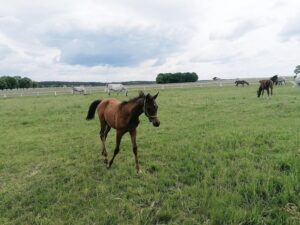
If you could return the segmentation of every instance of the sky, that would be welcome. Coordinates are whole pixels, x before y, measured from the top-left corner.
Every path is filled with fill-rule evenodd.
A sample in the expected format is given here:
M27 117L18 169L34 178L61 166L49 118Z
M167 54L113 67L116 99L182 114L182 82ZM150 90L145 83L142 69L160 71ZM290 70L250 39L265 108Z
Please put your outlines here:
M284 76L293 74L294 67L300 64L300 0L160 0L143 1L139 0L80 0L38 0L0 0L0 75L15 75L26 76L36 81L89 81L110 82L136 80L155 80L158 73L175 72L196 72L200 79L211 79L215 76L226 78L267 77L276 74Z

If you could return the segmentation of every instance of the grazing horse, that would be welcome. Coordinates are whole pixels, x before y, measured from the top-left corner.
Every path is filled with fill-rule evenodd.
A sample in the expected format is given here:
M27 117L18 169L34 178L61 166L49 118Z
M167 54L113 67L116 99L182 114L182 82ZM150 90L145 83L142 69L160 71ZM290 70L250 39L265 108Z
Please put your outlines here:
M249 83L247 81L243 80L236 80L235 83L237 87L239 84L243 84L242 85L244 88L244 84L248 84L246 85L249 86Z
M128 89L122 84L107 84L107 90L109 97L111 94L111 92L115 92L119 93L121 92L125 92L125 93L127 97L128 91Z
M286 82L286 81L284 77L278 77L277 83L279 84L277 85L283 85L284 84L285 86Z
M72 89L72 93L75 94L75 92L79 92L81 94L86 94L86 90L85 87L81 86L77 87L73 87Z
M100 133L100 137L102 144L102 154L104 157L104 161L108 168L110 168L116 156L119 152L121 139L124 134L128 132L130 133L133 151L135 159L135 164L137 172L141 172L137 153L136 134L137 133L136 129L139 124L139 116L143 113L148 117L149 121L156 127L160 126L160 122L157 116L157 111L158 107L155 101L159 93L153 96L149 94L146 95L141 91L138 96L128 101L121 102L116 99L110 98L102 100L97 100L91 103L88 112L86 119L89 120L93 119L96 110L99 117L101 128ZM108 164L108 156L106 150L105 143L106 139L111 127L116 129L116 146L114 152L114 154Z
M260 85L259 88L257 92L257 97L259 98L261 94L263 97L264 91L265 90L267 90L268 97L269 95L269 89L271 89L271 96L273 93L273 81L271 80L261 80L259 81Z

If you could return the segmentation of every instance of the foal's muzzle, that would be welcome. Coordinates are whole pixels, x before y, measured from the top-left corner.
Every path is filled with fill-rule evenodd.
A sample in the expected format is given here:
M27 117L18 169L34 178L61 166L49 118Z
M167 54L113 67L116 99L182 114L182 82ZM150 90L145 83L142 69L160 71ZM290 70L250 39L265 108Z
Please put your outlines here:
M160 122L158 118L156 117L148 119L150 120L150 122L154 125L152 126L159 127L160 126Z

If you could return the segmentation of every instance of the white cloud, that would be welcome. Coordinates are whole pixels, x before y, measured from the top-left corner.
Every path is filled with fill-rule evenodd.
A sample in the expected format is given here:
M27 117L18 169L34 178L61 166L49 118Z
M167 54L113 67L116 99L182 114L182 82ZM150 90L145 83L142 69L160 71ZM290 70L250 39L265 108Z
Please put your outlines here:
M248 0L240 1L236 0L186 1L181 0L151 1L126 0L100 1L89 0L85 1L68 0L36 1L0 0L0 73L25 75L37 80L72 80L95 81L154 80L157 73L164 72L191 71L197 72L202 79L209 79L216 74L221 77L268 76L275 73L285 75L291 74L295 66L299 64L300 40L300 32L298 28L300 11L300 2L296 0L283 1L277 0Z

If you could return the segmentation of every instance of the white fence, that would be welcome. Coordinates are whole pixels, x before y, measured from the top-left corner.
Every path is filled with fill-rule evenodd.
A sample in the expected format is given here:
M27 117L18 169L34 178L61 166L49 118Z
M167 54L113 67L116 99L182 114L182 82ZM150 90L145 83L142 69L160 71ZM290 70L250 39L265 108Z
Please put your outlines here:
M0 98L15 97L38 96L49 96L65 95L69 94L69 95L73 94L72 88L64 87L52 88L36 88L22 89L4 90L0 90ZM227 86L229 85L234 86L234 80L225 80L221 81L212 81L202 82L184 83L162 84L135 85L129 85L125 86L130 90L153 90L153 89L157 90L162 89L177 88L196 87L219 86ZM98 92L105 92L107 87L103 86L97 86L91 87L85 86L87 94ZM251 80L250 84L258 83L258 80Z

